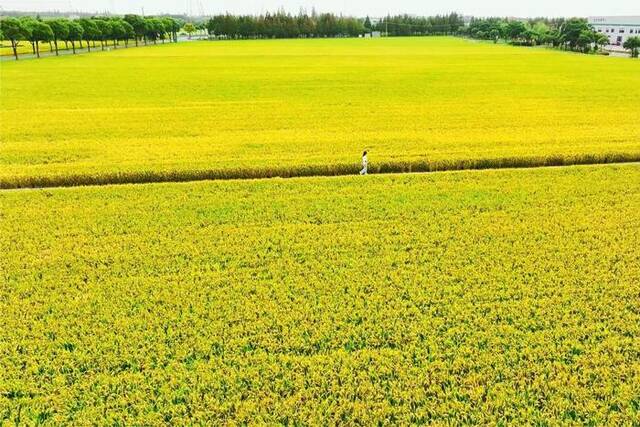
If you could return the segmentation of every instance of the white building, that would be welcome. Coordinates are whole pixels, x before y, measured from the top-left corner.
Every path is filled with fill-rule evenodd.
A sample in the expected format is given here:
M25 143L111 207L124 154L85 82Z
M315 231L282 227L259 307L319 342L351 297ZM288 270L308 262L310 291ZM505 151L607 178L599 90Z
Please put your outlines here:
M588 20L589 24L593 26L595 30L608 36L611 45L622 45L629 37L640 37L640 16L607 16L603 17L590 17Z

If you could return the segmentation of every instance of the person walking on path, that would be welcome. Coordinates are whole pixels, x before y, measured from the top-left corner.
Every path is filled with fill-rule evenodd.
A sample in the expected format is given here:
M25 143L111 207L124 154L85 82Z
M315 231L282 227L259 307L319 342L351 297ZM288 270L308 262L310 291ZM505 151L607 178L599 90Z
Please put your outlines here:
M362 164L363 168L360 172L360 175L367 175L368 171L368 164L367 151L364 151L362 157Z

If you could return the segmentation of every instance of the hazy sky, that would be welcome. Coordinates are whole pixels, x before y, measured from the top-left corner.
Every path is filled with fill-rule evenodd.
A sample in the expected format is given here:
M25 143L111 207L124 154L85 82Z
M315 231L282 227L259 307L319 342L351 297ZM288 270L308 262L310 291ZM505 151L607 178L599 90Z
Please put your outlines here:
M205 14L224 12L252 14L275 10L281 7L290 12L296 12L302 8L310 9L314 7L320 12L328 11L350 15L384 16L388 13L407 13L421 15L427 15L457 11L468 15L485 16L579 16L602 15L640 15L640 0L619 0L615 1L593 0L444 0L438 1L418 0L236 0L0 0L0 6L5 10L49 10L98 12L107 11L119 14L129 12L140 13L144 6L145 14L164 13L185 13L200 14L201 9Z

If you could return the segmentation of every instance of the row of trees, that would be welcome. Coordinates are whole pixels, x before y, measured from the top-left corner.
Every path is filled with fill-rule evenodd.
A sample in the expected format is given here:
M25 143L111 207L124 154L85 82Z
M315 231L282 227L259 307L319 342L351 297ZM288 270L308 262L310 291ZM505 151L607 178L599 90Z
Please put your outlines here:
M236 16L227 14L214 16L205 23L196 25L169 17L144 17L132 14L119 18L94 17L72 20L61 18L46 20L31 17L13 18L3 18L0 22L0 40L10 40L14 56L18 59L18 44L23 41L31 43L33 54L40 58L40 42L50 43L57 56L60 42L64 42L67 49L70 43L74 54L78 42L81 49L85 41L89 52L99 42L103 51L110 40L116 48L120 40L128 47L129 40L134 40L136 44L169 40L176 41L178 32L182 27L190 35L205 28L211 36L236 39L253 38L277 38L358 36L366 32L379 31L391 36L434 35L462 34L479 39L498 41L502 39L512 44L529 46L548 45L587 53L598 50L610 41L606 35L595 31L584 19L551 19L539 18L526 21L497 18L472 19L470 26L465 26L462 16L455 13L430 17L418 17L406 15L388 16L372 24L371 20L340 16L328 13L308 15L304 13L294 16L281 11L274 14ZM640 54L640 37L632 37L623 44L635 58Z
M378 21L375 25L371 25L368 17L365 21L365 28L371 29L385 33L390 36L448 35L458 34L464 27L464 21L462 16L456 13L452 13L448 15L440 15L428 17L419 17L407 15L388 16Z
M89 51L99 42L103 51L109 40L113 42L113 47L117 48L118 42L122 40L127 48L130 40L135 40L136 47L141 42L146 43L169 39L177 42L177 34L184 23L171 17L154 17L148 18L135 15L125 15L125 18L114 18L96 17L73 20L62 18L43 20L30 17L15 18L11 17L3 18L0 22L0 39L10 41L16 61L18 57L18 44L23 41L31 43L33 54L40 58L40 43L50 43L52 49L59 55L59 42L64 42L67 49L70 43L75 55L77 42L82 49L84 40Z
M483 19L473 19L465 31L468 36L478 39L491 40L497 43L501 39L511 44L528 46L547 45L585 53L596 52L609 43L609 39L606 34L595 31L591 25L584 19L577 18L567 19L555 19L551 20L540 18L527 21L511 20L500 18L485 18ZM634 47L638 42L635 37L626 41L624 47L632 51L632 56L637 57L639 46Z
M268 13L256 16L248 15L237 16L228 14L213 16L206 24L209 34L216 37L240 39L251 38L283 38L357 36L365 32L363 20L351 17L344 17L329 13L318 14L314 13L310 15L303 13L292 15L281 11L274 14Z
M406 15L389 16L382 19L373 24L370 18L362 19L337 15L329 13L317 14L313 11L310 15L303 12L297 15L292 15L283 11L273 14L236 16L228 14L213 16L207 23L207 29L210 35L215 37L241 39L248 38L287 38L310 37L338 37L342 36L355 37L366 32L379 31L391 36L436 35L457 34L464 25L463 17L454 13L447 15L428 17L417 17Z

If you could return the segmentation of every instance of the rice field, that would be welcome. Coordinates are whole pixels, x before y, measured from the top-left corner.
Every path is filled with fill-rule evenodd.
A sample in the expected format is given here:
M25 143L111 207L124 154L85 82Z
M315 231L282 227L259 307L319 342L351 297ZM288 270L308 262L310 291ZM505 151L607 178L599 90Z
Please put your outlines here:
M0 392L0 419L9 424L132 425L202 424L351 424L632 425L640 423L640 227L640 166L633 164L514 170L449 172L429 174L151 184L0 192Z
M233 41L184 43L37 61L2 62L0 69L0 188L228 178L350 174L357 171L361 150L369 149L372 172L415 171L630 161L640 160L640 64L625 58L610 58L481 43L452 38L422 38Z
M640 425L640 178L640 65L637 61L434 37L412 38L192 42L0 64L0 425L409 425ZM357 174L362 149L368 149L372 176L327 176ZM445 171L437 174L387 174L387 172Z

